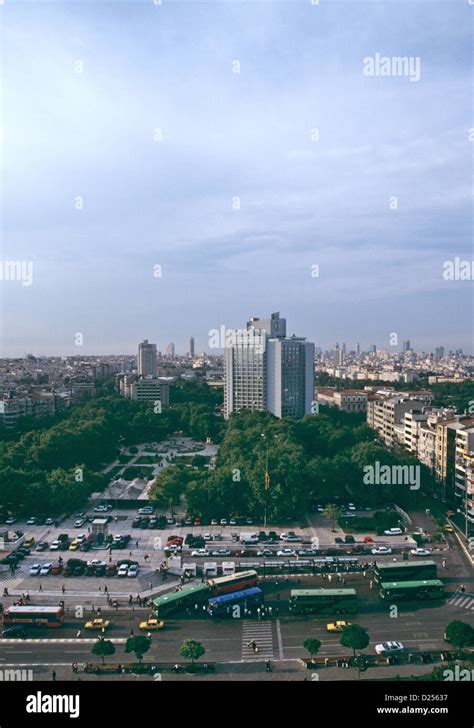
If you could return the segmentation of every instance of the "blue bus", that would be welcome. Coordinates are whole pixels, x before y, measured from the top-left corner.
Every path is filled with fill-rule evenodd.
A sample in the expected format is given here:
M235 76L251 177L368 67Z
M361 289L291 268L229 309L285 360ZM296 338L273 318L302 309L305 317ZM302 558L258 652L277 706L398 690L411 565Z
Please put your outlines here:
M255 608L263 603L263 593L261 589L257 587L251 588L226 594L218 597L213 597L208 600L208 605L207 610L210 616L236 616L235 607L239 607L245 615L245 609ZM239 612L236 613L240 616Z

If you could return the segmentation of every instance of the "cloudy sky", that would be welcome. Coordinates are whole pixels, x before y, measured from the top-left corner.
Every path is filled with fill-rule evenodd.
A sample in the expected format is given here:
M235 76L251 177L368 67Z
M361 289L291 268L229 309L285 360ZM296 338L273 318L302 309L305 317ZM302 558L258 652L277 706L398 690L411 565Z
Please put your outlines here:
M325 349L336 343L388 346L392 331L419 349L472 347L472 281L445 281L442 264L450 259L471 260L472 88L471 37L474 9L466 0L376 1L302 0L207 2L135 0L131 2L11 2L3 5L3 99L2 260L33 261L33 283L2 281L2 355L131 353L143 337L157 343L159 350L174 340L178 352L187 350L189 336L194 334L197 350L208 349L208 331L219 326L242 327L250 316L279 311L288 319L289 333L304 335ZM419 58L421 74L419 82L406 75L366 76L362 59L376 55ZM83 347L74 345L77 332L83 333Z

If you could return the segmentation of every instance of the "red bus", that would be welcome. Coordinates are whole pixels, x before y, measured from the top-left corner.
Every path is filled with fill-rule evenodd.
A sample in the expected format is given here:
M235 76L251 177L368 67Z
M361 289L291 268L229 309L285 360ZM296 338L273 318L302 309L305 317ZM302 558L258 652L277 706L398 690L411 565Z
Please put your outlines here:
M208 580L208 584L211 590L213 596L245 590L256 586L258 581L257 572L252 570L234 573L230 575L216 578Z
M43 606L12 606L5 609L3 615L3 622L4 626L15 624L21 624L33 626L60 627L64 621L64 608L60 606L53 607Z

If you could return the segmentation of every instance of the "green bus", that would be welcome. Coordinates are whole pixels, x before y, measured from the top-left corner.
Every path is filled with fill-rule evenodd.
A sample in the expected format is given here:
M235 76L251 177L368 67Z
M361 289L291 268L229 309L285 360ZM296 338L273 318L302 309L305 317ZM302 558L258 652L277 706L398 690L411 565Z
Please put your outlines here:
M383 582L422 580L428 580L437 579L437 565L433 560L427 561L379 563L374 567L374 580L379 584Z
M175 591L153 600L153 611L158 617L162 617L175 611L188 607L194 608L195 604L201 605L207 602L210 596L210 588L207 583L203 583L185 588Z
M442 581L437 578L432 580L412 581L382 582L379 586L380 589L379 594L382 599L403 599L415 601L422 599L439 599L444 597L444 585Z
M357 594L355 589L322 589L298 590L292 590L290 594L289 607L290 614L346 614L358 612Z

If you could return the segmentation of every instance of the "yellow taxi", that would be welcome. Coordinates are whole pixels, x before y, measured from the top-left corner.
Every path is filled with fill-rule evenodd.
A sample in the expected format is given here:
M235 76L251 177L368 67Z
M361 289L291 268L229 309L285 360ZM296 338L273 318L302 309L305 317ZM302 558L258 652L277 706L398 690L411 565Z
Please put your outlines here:
M69 546L69 550L72 551L76 551L80 546L80 542L76 539L74 539Z
M445 524L444 528L445 532L449 533L453 533L454 532L454 528L449 524Z
M105 619L101 618L96 618L84 624L86 629L100 630L108 628L111 624L110 620Z
M165 624L164 620L158 620L160 619L150 617L147 620L140 623L139 628L143 630L158 630L163 628Z
M341 632L343 631L345 627L347 627L351 625L351 623L343 620L340 620L333 623L328 623L326 626L327 631L330 632Z

